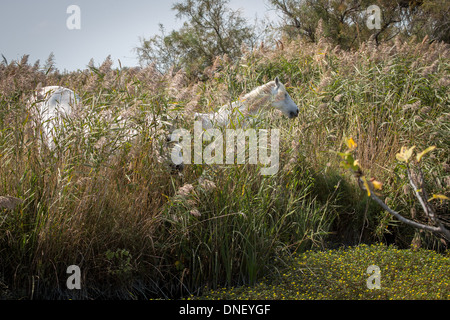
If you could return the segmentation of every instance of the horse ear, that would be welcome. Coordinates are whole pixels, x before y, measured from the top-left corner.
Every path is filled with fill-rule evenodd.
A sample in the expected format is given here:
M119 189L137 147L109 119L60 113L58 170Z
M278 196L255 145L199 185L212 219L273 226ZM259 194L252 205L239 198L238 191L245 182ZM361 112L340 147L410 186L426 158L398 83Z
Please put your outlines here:
M275 78L275 83L277 88L279 88L280 84L280 82L278 76Z

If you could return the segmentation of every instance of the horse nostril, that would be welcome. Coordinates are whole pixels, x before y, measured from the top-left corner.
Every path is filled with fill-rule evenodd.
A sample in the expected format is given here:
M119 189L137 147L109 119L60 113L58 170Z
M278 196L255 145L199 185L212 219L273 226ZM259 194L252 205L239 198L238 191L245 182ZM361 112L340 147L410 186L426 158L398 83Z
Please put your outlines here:
M293 118L298 116L298 110L294 111L291 111L289 115L290 118Z

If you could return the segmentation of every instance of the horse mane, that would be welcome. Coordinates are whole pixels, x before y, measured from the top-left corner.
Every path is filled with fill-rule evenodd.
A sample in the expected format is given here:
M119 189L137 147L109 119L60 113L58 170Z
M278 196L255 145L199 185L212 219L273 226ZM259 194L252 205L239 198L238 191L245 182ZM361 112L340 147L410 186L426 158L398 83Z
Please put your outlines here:
M241 102L241 107L246 107L245 110L241 110L248 114L254 114L259 110L269 105L269 103L272 99L277 100L277 98L284 97L284 93L286 92L284 85L280 83L280 88L279 92L276 97L272 97L271 91L275 85L275 81L271 81L261 86L256 88L239 99L240 104Z
M204 122L202 126L206 127L211 126L213 122L224 123L224 119L230 117L234 112L234 110L238 109L240 113L244 116L254 115L263 110L272 103L270 102L281 100L285 98L286 88L282 83L279 83L279 89L277 94L273 97L272 91L276 84L275 81L271 81L254 89L250 92L240 97L237 101L224 105L217 110L217 112L209 113L196 113L195 117L201 117Z

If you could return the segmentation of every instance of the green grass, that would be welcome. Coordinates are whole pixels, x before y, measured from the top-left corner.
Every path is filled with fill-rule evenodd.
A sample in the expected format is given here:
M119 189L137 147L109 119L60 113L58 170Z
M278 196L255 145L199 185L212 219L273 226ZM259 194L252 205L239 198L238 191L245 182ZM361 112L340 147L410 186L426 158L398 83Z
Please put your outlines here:
M294 300L324 299L328 300L361 299L367 300L414 299L421 299L446 300L450 299L450 254L439 254L433 251L421 249L417 251L378 244L373 245L361 245L349 248L323 251L307 251L301 254L294 255L285 266L280 268L278 273L259 282L255 286L247 287L225 288L207 292L199 297L190 297L194 299L211 299L262 300L266 299L273 300L283 299ZM373 264L380 268L380 289L367 287L367 281L374 283L369 278L373 273L367 274L367 268Z

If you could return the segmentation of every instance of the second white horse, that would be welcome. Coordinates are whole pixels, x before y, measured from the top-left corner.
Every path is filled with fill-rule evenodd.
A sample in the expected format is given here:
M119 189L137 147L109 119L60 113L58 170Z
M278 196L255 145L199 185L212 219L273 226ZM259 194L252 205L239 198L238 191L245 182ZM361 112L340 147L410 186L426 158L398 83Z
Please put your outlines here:
M279 110L289 118L294 118L298 116L299 111L298 107L288 93L285 86L280 82L277 76L274 81L271 81L255 89L240 99L228 105L222 106L217 112L211 113L195 113L195 118L201 120L204 129L209 129L215 126L227 127L232 121L235 125L246 121L251 116L260 115L268 111L269 106Z

